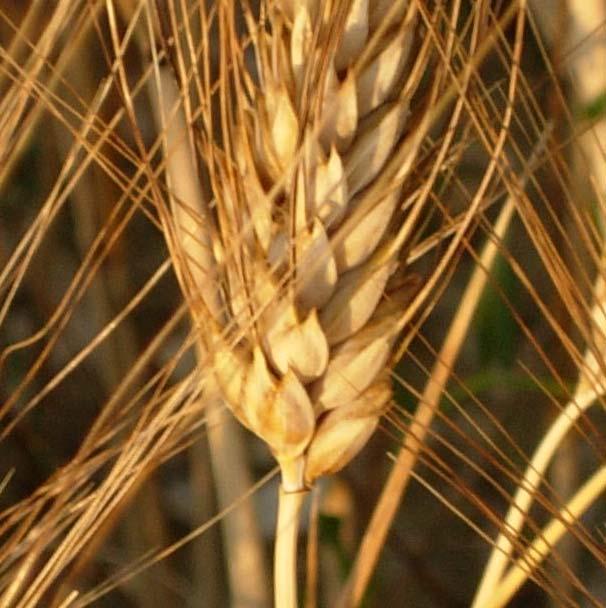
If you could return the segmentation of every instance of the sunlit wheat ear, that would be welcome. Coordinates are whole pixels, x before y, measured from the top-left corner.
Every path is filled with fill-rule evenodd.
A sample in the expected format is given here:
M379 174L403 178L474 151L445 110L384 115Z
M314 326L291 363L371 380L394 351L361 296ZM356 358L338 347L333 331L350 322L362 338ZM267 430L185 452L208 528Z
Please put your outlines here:
M442 206L426 209L432 184L445 161L451 137L438 145L437 164L421 156L422 143L453 92L438 103L438 91L446 91L447 58L439 62L435 46L444 43L447 57L453 49L440 33L445 22L438 6L432 15L422 3L401 3L357 1L262 3L257 14L246 4L218 3L203 19L207 26L205 44L217 52L202 54L204 78L195 79L201 104L201 129L196 133L211 195L192 213L188 193L174 193L178 204L164 225L177 271L204 341L204 371L211 371L220 393L234 416L266 443L280 465L282 478L276 534L274 581L276 606L296 607L296 547L298 514L305 494L318 478L343 468L366 443L391 399L389 371L395 348L411 338L402 334L437 284L472 217L469 212L432 274L421 283L406 259L428 217ZM184 88L189 76L175 61Z
M419 19L415 4L388 9L385 3L355 1L351 3L280 2L268 9L267 20L272 27L257 27L248 14L258 83L242 69L234 74L235 86L225 88L230 126L211 173L216 200L225 300L231 326L218 326L212 348L216 375L227 402L238 419L268 444L282 468L285 491L300 491L320 476L340 469L358 452L371 434L390 399L390 386L385 373L402 324L398 321L415 291L416 281L405 273L401 253L407 242L401 235L403 189L414 190L412 185L370 190L382 178L385 164L406 136L410 97L418 87L420 70L411 71ZM218 17L228 36L234 36L228 14Z

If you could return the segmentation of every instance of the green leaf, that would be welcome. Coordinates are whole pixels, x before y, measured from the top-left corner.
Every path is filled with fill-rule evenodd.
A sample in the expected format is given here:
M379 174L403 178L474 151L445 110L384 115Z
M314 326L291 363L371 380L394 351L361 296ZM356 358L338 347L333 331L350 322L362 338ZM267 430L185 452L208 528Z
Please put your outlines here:
M508 368L513 365L517 351L519 336L518 326L500 292L489 284L487 286L477 311L475 324L481 365L493 365ZM520 291L519 283L511 267L500 257L495 263L493 274L494 282L511 303L516 306L517 295Z
M582 108L582 118L592 121L596 121L606 117L606 91L604 91Z

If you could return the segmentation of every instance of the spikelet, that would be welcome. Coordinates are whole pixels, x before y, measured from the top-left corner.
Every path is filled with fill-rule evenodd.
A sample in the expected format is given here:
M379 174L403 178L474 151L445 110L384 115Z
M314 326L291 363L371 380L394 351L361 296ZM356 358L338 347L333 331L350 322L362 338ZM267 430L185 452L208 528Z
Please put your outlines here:
M359 451L372 433L391 398L388 364L403 325L398 321L418 286L412 275L407 275L403 242L394 240L404 218L402 199L412 191L401 178L397 188L384 188L378 197L372 188L384 175L389 160L405 141L412 113L408 102L418 86L422 70L412 68L417 59L413 50L421 44L417 3L401 3L390 10L391 3L363 0L324 3L312 0L283 0L267 6L271 28L248 23L254 45L254 58L248 55L235 59L233 90L225 84L224 93L229 105L230 130L221 133L224 144L214 155L211 181L217 204L217 233L221 238L223 295L229 321L206 332L217 381L228 405L238 419L267 443L281 466L285 491L297 491L312 484L319 476L339 470ZM222 26L230 29L230 15L218 13Z

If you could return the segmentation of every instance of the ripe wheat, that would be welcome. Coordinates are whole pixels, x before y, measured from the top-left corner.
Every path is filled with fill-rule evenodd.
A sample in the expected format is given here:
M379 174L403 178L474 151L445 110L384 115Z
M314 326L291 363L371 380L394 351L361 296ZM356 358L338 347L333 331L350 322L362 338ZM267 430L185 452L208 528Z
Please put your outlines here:
M213 371L206 388L207 396L219 393L238 420L266 442L281 468L282 483L275 555L276 603L294 606L296 523L303 496L320 476L338 471L355 456L371 436L392 398L390 369L396 347L401 351L413 334L415 314L431 310L431 295L439 285L482 201L481 190L454 228L454 236L430 275L421 280L410 267L409 253L422 233L424 222L436 212L429 195L437 175L448 166L453 138L473 63L453 82L446 76L456 37L446 26L457 21L461 5L454 4L447 19L441 7L418 2L262 2L257 16L245 2L240 14L233 5L220 3L213 14L215 26L206 46L218 45L216 88L201 84L202 111L201 160L210 185L208 198L199 197L197 208L186 188L165 223L165 234L204 344L204 369ZM426 136L452 98L459 97L447 131L428 154ZM484 11L476 11L470 44L476 45Z
M246 67L234 68L233 90L227 90L230 122L220 149L215 148L209 171L216 201L215 259L225 317L204 322L217 380L225 399L238 419L268 444L282 468L284 490L300 491L322 475L341 469L369 438L391 397L390 382L386 372L390 355L402 329L402 312L413 297L416 282L403 261L402 251L413 236L420 210L415 206L414 189L407 180L418 148L411 144L393 186L377 188L390 156L410 135L411 113L409 102L419 86L429 55L420 50L418 5L357 1L352 3L280 3L268 9L271 28L250 25L258 83L254 85ZM244 55L234 62L245 66ZM221 23L230 27L228 14Z

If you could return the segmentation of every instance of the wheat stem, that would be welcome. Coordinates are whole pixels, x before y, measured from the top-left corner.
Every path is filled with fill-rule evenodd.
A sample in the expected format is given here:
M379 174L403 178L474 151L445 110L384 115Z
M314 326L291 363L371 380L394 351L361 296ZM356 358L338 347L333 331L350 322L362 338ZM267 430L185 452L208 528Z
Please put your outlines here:
M499 608L506 605L515 593L541 563L552 551L555 545L570 529L606 488L606 466L603 466L581 487L573 497L551 520L536 537L532 543L527 549L515 562L499 584L491 590L491 594L484 605L488 608Z
M287 492L280 486L274 558L274 576L275 608L297 608L297 543L301 511L305 500L309 492L306 490L294 492Z
M520 484L507 514L502 531L499 535L495 543L473 603L472 608L485 608L492 606L494 591L504 573L514 547L514 541L520 533L536 491L550 462L563 439L585 411L589 408L596 398L595 391L591 390L578 395L570 401L554 422L541 441L535 452Z

